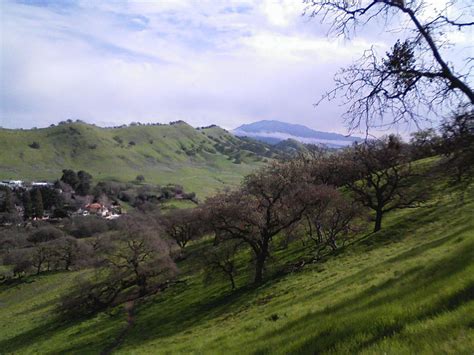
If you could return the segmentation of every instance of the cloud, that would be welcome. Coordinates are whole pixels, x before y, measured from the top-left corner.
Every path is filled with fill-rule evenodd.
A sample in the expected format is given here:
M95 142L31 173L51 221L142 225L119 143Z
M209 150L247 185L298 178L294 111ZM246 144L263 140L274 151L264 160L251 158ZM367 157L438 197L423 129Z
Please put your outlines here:
M351 42L327 39L317 22L301 17L302 5L292 0L252 2L248 1L160 1L96 2L86 1L56 2L43 0L38 2L1 1L1 58L0 127L20 127L45 126L69 118L106 125L127 123L132 121L165 122L181 119L197 126L215 123L226 128L235 128L241 124L263 119L274 119L305 124L316 129L346 133L341 118L342 109L333 103L314 108L313 104L324 91L332 87L332 76L338 68L349 63L371 44L385 49L384 41L363 37Z
M290 0L282 0L278 1L270 0L265 0L260 3L260 8L267 18L269 22L274 25L279 26L285 27L289 25L299 14L300 16L304 9L304 3L302 2Z

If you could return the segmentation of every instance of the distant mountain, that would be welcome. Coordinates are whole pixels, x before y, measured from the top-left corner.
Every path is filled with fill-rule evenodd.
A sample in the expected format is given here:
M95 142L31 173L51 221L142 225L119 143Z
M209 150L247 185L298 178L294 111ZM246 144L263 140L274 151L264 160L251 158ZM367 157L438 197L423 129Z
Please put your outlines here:
M296 124L292 124L274 120L263 120L254 123L242 125L231 132L237 136L247 136L270 144L274 144L289 139L293 139L303 143L318 144L333 148L339 148L350 145L354 142L362 140L361 138L348 136L340 134L328 132L316 131L303 125Z

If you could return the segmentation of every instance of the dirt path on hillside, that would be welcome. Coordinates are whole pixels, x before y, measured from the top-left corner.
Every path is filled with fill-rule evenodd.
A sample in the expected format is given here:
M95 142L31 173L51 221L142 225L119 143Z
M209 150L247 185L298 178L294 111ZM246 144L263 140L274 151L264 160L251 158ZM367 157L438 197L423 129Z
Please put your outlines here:
M121 345L125 337L129 331L133 326L135 322L134 306L135 306L133 299L125 303L124 308L126 314L127 324L125 328L121 331L113 343L106 348L101 352L101 355L107 355L111 354L114 350Z

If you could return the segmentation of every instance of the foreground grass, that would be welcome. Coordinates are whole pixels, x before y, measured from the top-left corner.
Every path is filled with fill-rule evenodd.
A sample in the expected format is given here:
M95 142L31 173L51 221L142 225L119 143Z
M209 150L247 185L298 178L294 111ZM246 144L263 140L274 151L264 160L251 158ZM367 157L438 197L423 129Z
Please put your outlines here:
M472 353L474 346L474 195L473 188L465 192L465 204L459 204L459 191L439 182L432 200L425 207L400 211L387 215L384 231L361 237L346 249L322 263L309 265L299 272L272 278L258 289L244 288L250 274L243 272L238 280L239 289L231 294L226 281L204 285L192 259L182 266L182 277L187 283L150 298L137 307L135 323L117 351L125 354L140 353L254 353L258 354L289 353L384 353L393 354L416 353ZM72 282L73 274L54 274L31 279L32 282L2 289L0 293L0 316L3 320L0 332L0 349L7 353L98 353L109 345L126 325L126 318L121 308L94 318L65 324L55 321L51 313L54 301ZM278 258L284 262L298 259L304 251L298 243L289 248L276 251Z

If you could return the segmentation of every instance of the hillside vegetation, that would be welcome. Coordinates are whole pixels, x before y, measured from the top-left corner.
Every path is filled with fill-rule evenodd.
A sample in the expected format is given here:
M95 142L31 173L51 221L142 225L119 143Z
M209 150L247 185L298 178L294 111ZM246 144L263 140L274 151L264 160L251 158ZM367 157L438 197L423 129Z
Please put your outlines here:
M139 174L143 175L148 182L160 184L174 183L183 185L186 190L196 192L201 198L225 186L238 184L241 178L268 159L281 157L286 147L274 148L263 143L235 137L226 131L216 126L200 129L196 129L183 122L166 125L134 125L116 128L103 128L79 122L70 122L43 129L23 130L12 130L0 129L0 179L40 180L44 179L49 180L58 179L63 169L84 170L90 173L98 180L132 181ZM288 147L291 154L295 147Z
M59 296L74 283L74 275L88 276L88 271L51 273L29 278L25 283L0 286L1 308L0 349L6 353L99 353L105 350L126 353L172 354L179 353L248 353L263 354L286 353L356 353L376 354L451 353L470 354L474 346L474 190L452 187L444 176L437 176L429 199L422 207L389 212L386 217L384 230L374 233L361 233L346 247L317 263L304 265L294 265L308 250L299 243L293 243L287 248L281 246L274 251L276 264L270 266L274 275L258 288L246 287L252 272L245 263L249 256L244 252L239 258L240 273L236 280L237 290L231 293L227 280L202 284L203 275L195 259L189 258L179 264L181 282L161 293L88 319L62 322L55 318L53 311ZM199 241L190 246L195 253L208 241Z

